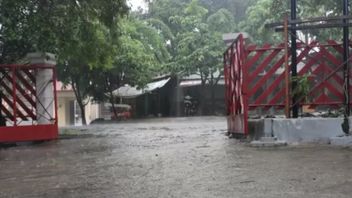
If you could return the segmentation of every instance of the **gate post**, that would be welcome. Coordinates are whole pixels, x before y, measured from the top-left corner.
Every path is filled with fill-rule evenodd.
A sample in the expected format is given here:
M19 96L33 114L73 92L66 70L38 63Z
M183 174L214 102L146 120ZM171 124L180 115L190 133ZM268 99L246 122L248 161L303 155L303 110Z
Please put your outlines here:
M349 28L347 25L349 20L345 19L343 21L344 25L343 30L343 49L344 47L343 56L343 60L344 64L343 68L344 80L344 106L345 110L344 115L344 123L345 127L343 127L345 133L349 135L349 130L350 128L348 118L350 115L350 95L349 91L350 85L350 79L349 56ZM343 14L345 17L348 16L349 12L349 0L343 0Z
M291 24L292 29L291 30L291 54L292 58L291 65L291 72L292 77L296 77L297 75L297 37L296 24L292 23L294 24ZM293 118L298 118L299 104L296 102L298 102L296 96L293 96L292 99L292 103L293 105L292 110L292 114ZM292 21L296 20L297 16L296 17L297 9L297 0L291 0L291 19ZM296 90L295 89L297 86L297 82L292 82L292 90Z
M54 70L51 68L42 68L37 71L35 76L36 80L36 84L37 90L36 88L37 102L36 106L37 114L37 124L51 124L52 120L47 118L54 118L54 88L53 83ZM32 65L46 65L44 64L52 65L56 65L55 54L37 52L39 53L28 53L27 57Z
M285 13L284 20L284 37L285 57L285 112L286 118L290 118L291 117L290 104L290 75L289 68L290 70L289 63L289 54L288 28L288 15L289 14Z

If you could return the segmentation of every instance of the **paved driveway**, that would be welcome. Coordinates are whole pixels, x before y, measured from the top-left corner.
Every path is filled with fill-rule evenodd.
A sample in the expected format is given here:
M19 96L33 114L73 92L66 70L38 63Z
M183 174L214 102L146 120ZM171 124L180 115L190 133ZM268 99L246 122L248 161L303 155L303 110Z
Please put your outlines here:
M324 145L305 145L271 149L259 149L249 147L225 136L226 124L224 118L214 117L205 118L187 118L147 120L131 123L92 126L87 128L71 129L64 129L63 132L68 138L36 145L27 145L4 149L0 149L0 197L55 197L59 198L78 197L198 197L300 197L347 197L352 197L352 150L331 147Z

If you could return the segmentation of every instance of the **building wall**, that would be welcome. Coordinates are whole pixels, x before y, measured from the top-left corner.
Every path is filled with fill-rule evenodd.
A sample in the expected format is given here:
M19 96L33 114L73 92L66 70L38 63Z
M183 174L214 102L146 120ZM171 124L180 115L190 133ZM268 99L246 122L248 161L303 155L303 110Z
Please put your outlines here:
M88 124L94 120L100 118L101 118L101 111L100 104L96 103L89 102L85 108L86 114L86 118L87 124Z
M208 85L204 90L199 84L194 86L180 87L174 89L174 97L175 99L173 105L176 109L173 112L175 116L185 116L184 96L191 96L192 100L197 102L197 106L195 115L199 116L204 115L212 115L211 109L212 105L211 94L211 89ZM214 110L216 115L225 115L225 85L216 85L214 89L214 99L215 103ZM201 102L202 102L205 109L201 110Z
M63 86L62 82L57 82L57 88L58 112L58 123L61 128L63 126L82 125L82 122L80 110L78 105L77 104L75 95L73 90L71 86L67 85L68 86ZM101 105L94 103L90 102L86 105L85 109L86 117L87 124L96 119L102 117Z
M58 99L58 123L60 127L65 126L73 125L75 123L72 123L72 117L70 117L74 115L70 115L72 111L70 109L70 102L74 101L75 99L74 93L70 91L58 91L57 97Z

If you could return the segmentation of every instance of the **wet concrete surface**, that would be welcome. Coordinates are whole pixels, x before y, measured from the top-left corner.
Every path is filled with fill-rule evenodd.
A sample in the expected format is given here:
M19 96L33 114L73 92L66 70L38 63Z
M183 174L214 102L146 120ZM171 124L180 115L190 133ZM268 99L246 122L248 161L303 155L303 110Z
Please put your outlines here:
M87 128L65 129L61 140L34 145L27 145L0 149L0 197L136 197L270 197L351 197L352 191L352 150L323 145L309 145L291 146L280 148L263 149L250 147L233 139L229 139L225 136L226 124L224 118L215 117L200 118L158 119L154 120L93 126Z

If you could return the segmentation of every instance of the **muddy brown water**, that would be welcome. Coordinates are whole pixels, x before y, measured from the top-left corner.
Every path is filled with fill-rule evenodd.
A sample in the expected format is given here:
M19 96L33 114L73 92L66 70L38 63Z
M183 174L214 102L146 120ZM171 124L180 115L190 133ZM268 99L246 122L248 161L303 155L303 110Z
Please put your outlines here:
M333 147L326 145L299 145L280 148L264 149L252 148L233 139L228 139L224 134L226 130L226 123L224 118L214 117L199 118L159 119L125 123L92 126L85 128L62 129L63 136L61 140L34 145L26 145L0 149L0 197L114 197L240 197L352 197L352 150Z

